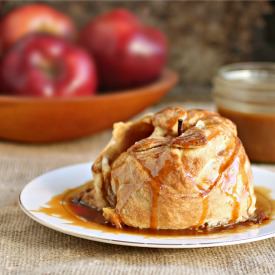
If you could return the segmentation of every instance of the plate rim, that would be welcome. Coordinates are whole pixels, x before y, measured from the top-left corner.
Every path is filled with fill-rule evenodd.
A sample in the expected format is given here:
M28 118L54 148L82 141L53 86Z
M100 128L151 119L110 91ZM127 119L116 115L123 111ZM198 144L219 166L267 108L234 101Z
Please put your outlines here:
M270 233L255 237L246 238L242 239L225 241L209 243L183 244L173 244L155 243L145 242L147 243L139 242L135 242L103 238L80 233L76 233L72 231L64 230L60 226L55 226L50 223L45 222L44 220L37 217L30 210L26 209L23 203L21 198L24 191L31 183L44 176L55 171L90 164L94 161L88 161L90 162L85 162L73 164L65 166L54 168L34 178L27 183L23 188L20 193L18 197L18 203L22 211L30 218L34 221L41 225L45 226L45 227L66 235L77 237L82 239L94 241L102 243L113 244L123 246L154 248L176 249L191 248L198 248L217 247L234 245L241 244L250 243L275 237L275 231ZM258 170L273 174L275 177L275 173L269 170L252 165L253 170Z

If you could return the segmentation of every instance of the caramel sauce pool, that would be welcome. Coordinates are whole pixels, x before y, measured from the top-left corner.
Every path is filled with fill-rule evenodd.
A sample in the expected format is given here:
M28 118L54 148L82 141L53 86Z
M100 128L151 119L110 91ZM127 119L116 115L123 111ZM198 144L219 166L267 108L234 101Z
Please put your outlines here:
M162 230L140 229L125 227L122 229L116 229L110 224L106 222L101 212L81 204L73 202L74 195L86 189L86 184L78 188L67 190L63 193L53 197L46 205L45 207L40 208L37 212L43 213L52 216L59 217L69 222L67 223L85 228L93 229L116 234L122 233L133 234L140 234L146 236L187 236L191 236L221 234L240 233L252 228L257 228L271 221L271 219L265 220L260 225L249 221L247 222L241 223L226 227L207 230ZM271 200L271 190L263 187L255 187L255 192L257 199L257 209L264 212L268 217L270 217L275 214L275 200Z

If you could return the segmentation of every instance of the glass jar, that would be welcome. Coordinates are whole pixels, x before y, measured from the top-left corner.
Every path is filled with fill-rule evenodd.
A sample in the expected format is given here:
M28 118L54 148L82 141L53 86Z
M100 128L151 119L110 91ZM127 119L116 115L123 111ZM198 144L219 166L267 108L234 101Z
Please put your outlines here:
M232 120L237 126L238 134L246 149L248 156L252 161L267 162L275 163L275 63L235 63L221 68L214 80L213 96L219 113L223 116Z

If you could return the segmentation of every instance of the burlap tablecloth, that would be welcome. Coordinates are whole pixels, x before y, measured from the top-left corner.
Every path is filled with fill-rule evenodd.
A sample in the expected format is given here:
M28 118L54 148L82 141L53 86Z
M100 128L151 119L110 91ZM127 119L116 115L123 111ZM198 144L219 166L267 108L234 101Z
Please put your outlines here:
M160 274L275 274L275 238L254 243L233 246L212 248L175 250L171 249L152 249L125 247L98 243L65 235L44 227L31 220L17 207L17 198L20 191L29 180L51 169L65 165L93 160L97 154L110 137L110 130L92 137L72 142L50 145L28 145L0 142L0 274ZM212 107L198 104L199 107ZM273 166L267 167L275 170Z

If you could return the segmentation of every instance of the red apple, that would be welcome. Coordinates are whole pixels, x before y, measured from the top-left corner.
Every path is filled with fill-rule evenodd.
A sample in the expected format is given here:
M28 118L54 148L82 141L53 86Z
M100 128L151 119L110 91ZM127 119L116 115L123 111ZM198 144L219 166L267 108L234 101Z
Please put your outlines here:
M53 34L64 37L70 39L75 36L75 27L73 23L70 18L61 13L54 9L49 6L42 4L30 4L18 8L13 10L9 13L1 20L0 27L0 47L4 50L8 49L12 45L18 40L27 34L38 32L48 33Z
M80 44L84 46L91 54L94 57L97 67L99 78L100 87L104 89L118 89L129 88L151 82L160 75L165 65L167 56L167 44L165 36L161 32L154 28L146 27L142 26L135 16L128 11L119 9L99 16L87 24L81 32L80 37Z
M67 41L57 37L43 34L36 34L25 37L7 52L2 61L0 73L6 92L18 95L39 96L49 97L56 96L87 96L95 93L97 80L94 63L88 53L80 47L74 45Z

